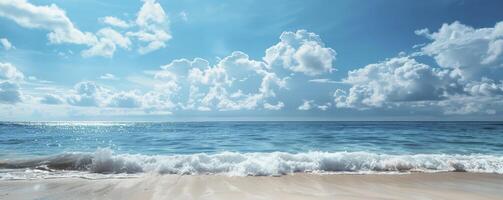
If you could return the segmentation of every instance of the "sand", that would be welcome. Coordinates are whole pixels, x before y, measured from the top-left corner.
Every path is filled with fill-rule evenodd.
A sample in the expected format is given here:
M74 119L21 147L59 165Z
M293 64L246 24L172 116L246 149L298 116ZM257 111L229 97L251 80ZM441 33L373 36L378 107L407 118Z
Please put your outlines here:
M168 175L144 175L137 178L92 180L81 178L67 178L28 180L8 180L0 181L0 199L112 199L221 199L225 200L264 199L287 199L291 200L300 199L458 199L503 199L503 175L491 174L463 173L416 173L405 175L327 175L299 174L276 177L231 177L219 175L194 175L190 176Z

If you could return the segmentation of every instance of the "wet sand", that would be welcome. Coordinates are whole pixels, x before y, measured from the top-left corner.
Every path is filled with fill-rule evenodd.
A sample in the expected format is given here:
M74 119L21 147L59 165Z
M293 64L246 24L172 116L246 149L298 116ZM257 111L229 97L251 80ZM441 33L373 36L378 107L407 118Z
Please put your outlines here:
M225 200L266 199L409 199L503 199L503 175L491 174L463 173L415 173L404 175L329 175L299 174L276 177L232 177L217 175L197 175L189 176L148 174L137 178L117 179L105 179L93 180L81 178L67 178L28 180L8 180L0 181L0 199L123 199L221 199Z

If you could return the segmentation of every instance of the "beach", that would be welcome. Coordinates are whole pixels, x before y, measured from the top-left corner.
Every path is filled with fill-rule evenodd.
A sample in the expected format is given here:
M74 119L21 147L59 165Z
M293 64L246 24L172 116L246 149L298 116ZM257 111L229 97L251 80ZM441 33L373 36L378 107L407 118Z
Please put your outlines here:
M374 175L326 174L318 174L300 173L278 177L264 176L244 176L204 175L168 175L146 174L133 178L109 178L105 179L63 178L24 180L6 180L0 181L0 199L129 199L133 200L138 199L241 199L459 199L500 199L503 195L503 175L499 174L477 173L449 172L445 173L416 173L395 175L378 174Z

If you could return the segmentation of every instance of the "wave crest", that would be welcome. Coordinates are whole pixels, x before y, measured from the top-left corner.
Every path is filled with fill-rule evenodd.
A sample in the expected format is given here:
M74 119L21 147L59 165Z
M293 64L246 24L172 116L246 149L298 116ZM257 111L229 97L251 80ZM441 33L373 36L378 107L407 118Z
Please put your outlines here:
M83 171L95 173L108 174L152 172L163 174L221 174L237 176L259 176L282 175L300 172L329 173L400 173L415 171L428 172L456 171L486 173L496 173L503 174L503 157L491 155L457 155L435 154L399 155L380 154L365 152L317 152L295 153L276 152L266 153L247 153L225 152L214 154L169 155L159 155L151 156L136 154L114 154L110 149L99 149L93 153L66 153L47 157L25 160L8 160L0 161L0 169L31 169Z

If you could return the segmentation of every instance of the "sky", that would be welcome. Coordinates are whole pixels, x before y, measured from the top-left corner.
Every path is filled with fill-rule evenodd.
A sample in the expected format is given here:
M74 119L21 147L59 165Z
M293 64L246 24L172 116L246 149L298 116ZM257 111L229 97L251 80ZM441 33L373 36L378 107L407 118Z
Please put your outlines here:
M290 0L252 1L212 0L208 1L120 0L0 0L0 121L60 121L69 120L150 121L277 120L503 120L503 2L496 0L427 0L423 1L403 0L371 1L358 0L336 1L321 0L305 1Z

